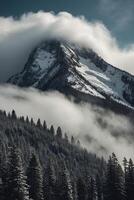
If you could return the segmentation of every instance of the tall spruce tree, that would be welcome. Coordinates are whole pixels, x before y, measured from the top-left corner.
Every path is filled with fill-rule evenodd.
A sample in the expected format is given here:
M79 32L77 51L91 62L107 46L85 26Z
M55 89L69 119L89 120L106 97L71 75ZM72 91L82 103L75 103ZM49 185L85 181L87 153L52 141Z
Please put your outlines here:
M72 184L73 188L73 200L78 200L77 186L77 183L75 179L73 178Z
M53 126L54 125L51 125L50 130L51 135L55 136L53 135L55 135L55 130Z
M27 171L27 180L29 187L29 194L31 199L34 200L43 200L43 179L42 172L39 160L35 154L33 153L31 158L29 164Z
M41 129L42 127L41 121L40 118L38 118L37 123L37 127Z
M78 200L85 200L86 199L86 195L87 191L86 190L86 185L82 178L80 176L77 181L77 190Z
M26 119L26 123L29 124L29 117L27 115Z
M58 127L56 133L57 138L61 139L62 137L62 132L61 127Z
M96 178L96 184L97 196L97 200L103 200L103 182L102 177L100 177L97 173Z
M15 110L12 110L12 116L11 114L12 119L15 119L13 120L17 119L17 116Z
M125 198L124 180L124 176L121 166L120 166L118 161L114 153L113 153L111 157L110 157L107 165L107 169L106 180L104 186L104 200L124 200Z
M12 147L10 151L9 162L7 166L7 172L4 174L6 175L5 182L4 194L5 200L29 200L28 184L27 186L26 181L26 175L25 177L24 172L21 158L19 150L15 147Z
M73 144L75 144L75 140L73 136L71 138L71 144L75 145Z
M127 169L126 170L125 181L126 195L127 198L125 199L129 200L133 200L134 198L134 165L132 160L130 158Z
M3 188L2 175L2 156L0 152L0 199L2 200L3 198Z
M9 181L9 161L7 164L7 159L3 164L2 168L1 169L2 184L3 188L2 186L2 192L1 190L2 194L4 200L8 200L9 198L9 187L8 189L9 185L8 183Z
M33 127L34 123L33 118L32 117L30 123Z
M58 199L63 200L73 200L73 193L71 180L69 171L68 170L65 165L65 163L62 169L60 187L60 198Z
M88 195L88 198L86 199L91 200L96 200L97 198L97 191L96 184L95 180L91 177L90 176L88 183L89 181L88 186L88 193L87 191Z
M4 199L3 188L2 178L0 176L0 200L3 200Z
M43 188L44 192L44 199L47 200L56 200L56 179L55 170L53 164L54 163L50 160L48 163L47 167L44 174Z
M47 130L47 125L45 120L44 119L43 125L43 129L46 130Z

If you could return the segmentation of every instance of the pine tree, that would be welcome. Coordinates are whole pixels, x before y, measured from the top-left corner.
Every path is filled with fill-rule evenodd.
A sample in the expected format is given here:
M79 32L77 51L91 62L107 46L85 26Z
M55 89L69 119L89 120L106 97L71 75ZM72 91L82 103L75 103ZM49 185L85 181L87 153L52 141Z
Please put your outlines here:
M8 160L8 164L6 160L3 164L3 167L1 169L2 185L3 186L2 191L2 195L4 200L8 200L9 198L9 162Z
M11 118L11 116L10 111L7 116L10 120Z
M41 120L39 118L37 121L37 126L38 128L42 128Z
M53 162L51 161L49 161L46 169L44 175L44 180L43 184L44 192L44 199L47 200L56 200L56 179L55 170L53 164Z
M126 192L127 188L126 189L127 185L126 186L127 182L127 178L128 166L128 162L126 158L124 157L123 161L124 173L124 182L125 180L124 186L125 190L125 194L126 196ZM127 199L127 198L126 197L126 199Z
M127 159L124 157L123 162L124 170L125 176L127 172L128 163Z
M26 119L26 123L29 124L29 119L27 115Z
M3 198L3 189L2 176L2 157L0 153L0 199L2 200Z
M5 110L4 109L3 114L6 118L7 115Z
M132 160L130 159L128 164L128 168L126 170L125 182L126 192L127 200L133 200L134 198L134 165Z
M101 177L100 179L100 177L97 173L96 180L96 184L97 196L97 200L102 200L103 198L103 182Z
M60 190L61 188L60 196L60 200L73 200L73 192L72 187L71 180L69 172L66 167L65 164L64 164L61 175L61 181Z
M73 136L71 138L71 144L75 145L73 144L75 144L75 140Z
M12 119L17 119L17 116L15 110L12 110L12 116L11 114Z
M77 184L76 180L73 179L72 183L73 189L73 200L78 200L77 186Z
M9 162L7 166L7 171L5 173L6 176L4 180L5 185L4 192L5 200L29 200L28 184L27 186L26 181L26 177L25 177L23 168L22 163L21 157L19 151L16 147L12 147L10 151Z
M47 130L47 125L45 120L44 119L43 125L43 129L46 130Z
M33 127L34 123L33 118L31 118L31 121L30 123Z
M62 131L60 127L58 127L57 130L56 134L57 138L62 138Z
M21 116L20 119L20 121L25 122L24 116Z
M27 171L27 181L29 186L29 190L30 198L34 200L43 200L43 180L41 167L39 161L39 160L35 154L32 154L32 157L31 157Z
M89 178L88 189L88 198L86 199L91 200L96 200L97 198L97 192L95 180L91 177Z
M107 166L107 170L106 179L104 187L104 200L124 200L125 198L124 180L124 179L123 175L124 176L121 166L120 166L116 157L114 153L113 153L111 158L110 156Z
M80 141L81 140L77 140L77 146L80 147L81 146Z
M84 182L80 176L77 181L77 188L78 200L85 200L86 198L86 186Z
M55 136L53 135L55 135L55 131L53 125L51 125L50 130L51 135Z
M2 182L2 178L0 176L0 200L3 200L4 198L3 187L4 187Z

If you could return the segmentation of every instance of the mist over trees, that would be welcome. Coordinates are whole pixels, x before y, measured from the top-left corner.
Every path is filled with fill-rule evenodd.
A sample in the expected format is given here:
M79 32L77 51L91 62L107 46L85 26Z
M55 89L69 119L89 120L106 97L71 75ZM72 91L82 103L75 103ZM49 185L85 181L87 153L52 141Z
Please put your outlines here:
M36 123L31 119L22 117L18 118L14 110L11 114L4 111L0 111L0 199L5 200L82 200L132 200L134 196L134 165L132 159L128 160L124 158L122 167L114 153L109 158L107 163L103 158L99 158L94 154L88 152L80 146L80 142L75 140L74 136L68 138L67 134L63 132L59 126L56 131L52 125L49 129L45 121L41 123L40 118Z

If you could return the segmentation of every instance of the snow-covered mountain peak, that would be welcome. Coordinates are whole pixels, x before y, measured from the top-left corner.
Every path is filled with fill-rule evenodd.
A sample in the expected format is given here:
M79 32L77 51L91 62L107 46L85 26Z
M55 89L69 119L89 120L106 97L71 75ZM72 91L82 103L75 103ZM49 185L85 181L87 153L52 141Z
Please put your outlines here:
M56 89L66 94L69 94L79 96L79 100L82 97L90 99L97 99L110 101L118 103L130 107L134 107L134 77L126 72L120 70L114 67L106 62L94 52L90 49L82 48L75 45L69 44L65 42L55 41L48 41L40 44L31 54L22 72L12 76L8 82L21 86L26 87L30 86L35 87L39 89L44 90Z

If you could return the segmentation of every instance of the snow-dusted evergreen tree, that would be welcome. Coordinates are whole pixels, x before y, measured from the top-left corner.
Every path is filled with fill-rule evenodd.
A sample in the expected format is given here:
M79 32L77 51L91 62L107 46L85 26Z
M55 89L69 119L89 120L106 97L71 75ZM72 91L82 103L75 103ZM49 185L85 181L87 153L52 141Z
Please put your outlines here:
M17 116L15 110L13 110L12 113L11 117L13 118L11 119L17 119Z
M79 177L77 181L77 188L78 200L82 200L80 199L85 200L86 200L87 192L85 183L81 177Z
M19 150L15 147L13 147L10 149L9 162L7 168L7 172L4 174L6 175L5 182L5 187L4 194L5 200L29 200L28 184L27 186L26 181L26 175L25 177L24 172L21 158Z
M129 200L133 200L134 198L134 165L132 160L130 159L128 163L127 169L126 170L125 181L126 195L127 198L125 199Z
M71 180L69 171L68 170L65 165L65 163L63 167L62 168L61 178L60 176L61 180L60 185L60 198L58 199L63 200L73 200L73 193Z
M3 198L3 188L2 175L2 156L0 152L0 199L2 200Z
M3 200L3 191L4 187L2 178L3 174L3 165L2 160L2 156L0 153L0 200Z
M72 181L73 193L73 200L78 200L77 186L77 184L76 180L73 179Z
M3 161L3 166L1 167L1 171L2 185L2 192L1 190L2 194L4 200L8 200L9 196L9 161L8 164L6 160L4 163Z
M62 138L62 132L61 127L58 127L56 133L57 138Z
M50 160L48 163L47 167L44 173L44 183L43 181L44 199L47 200L56 200L56 188L57 190L56 185L56 179L55 170L53 164L54 163Z
M97 173L96 178L96 184L97 196L97 200L103 200L103 181L102 177L100 177Z
M35 154L33 153L31 157L27 171L27 180L29 187L29 194L31 199L34 200L43 200L43 180L42 171L39 160Z
M71 136L71 144L75 145L73 144L75 144L75 140L73 136Z
M55 131L53 125L51 125L50 129L50 133L54 136L55 135Z
M0 177L0 199L3 200L3 190L2 179Z
M21 122L24 122L25 121L24 116L21 116L20 119ZM9 115L10 117L10 112Z
M29 117L27 115L26 119L26 123L29 124Z
M88 188L87 186L88 192L87 191L88 195L88 198L86 199L91 200L96 200L97 198L97 194L96 183L94 179L95 178L90 177L88 183Z
M32 117L30 123L33 127L34 123L33 118Z
M107 170L106 179L104 187L104 200L123 200L125 199L125 195L124 180L124 176L121 166L120 166L118 161L114 153L113 153L111 157L109 159L107 166Z
M45 120L44 119L43 125L43 129L46 130L47 130L47 125Z
M42 128L42 126L40 118L38 118L37 122L37 126L38 128Z

